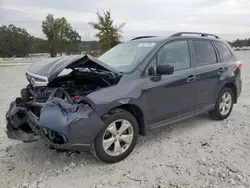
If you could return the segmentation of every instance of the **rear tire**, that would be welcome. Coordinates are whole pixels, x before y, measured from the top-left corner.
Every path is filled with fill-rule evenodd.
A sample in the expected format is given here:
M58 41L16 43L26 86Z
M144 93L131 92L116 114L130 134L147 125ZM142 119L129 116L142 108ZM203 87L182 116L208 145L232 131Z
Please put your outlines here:
M209 113L213 119L219 120L223 120L227 118L230 115L233 108L234 100L234 94L232 90L230 88L224 87L221 91L219 95L218 96L216 103L215 108L211 111Z
M95 157L104 162L109 163L113 163L118 162L122 160L128 156L133 150L137 142L138 135L139 131L137 121L134 116L125 110L117 109L113 114L107 117L104 121L105 124L104 128L100 131L95 140L92 149L95 151L92 151Z

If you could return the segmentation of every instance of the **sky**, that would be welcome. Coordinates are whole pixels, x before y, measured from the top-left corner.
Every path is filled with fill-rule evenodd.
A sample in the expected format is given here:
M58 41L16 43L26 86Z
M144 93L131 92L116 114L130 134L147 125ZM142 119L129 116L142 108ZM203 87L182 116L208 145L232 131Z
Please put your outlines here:
M45 38L42 32L41 27L42 20L44 20L47 14L52 14L56 17L65 17L72 26L81 35L82 40L89 39L95 39L95 31L88 23L92 21L96 21L96 11L111 10L111 16L117 24L125 23L122 35L125 41L137 36L147 35L168 36L176 32L183 31L191 31L213 33L218 35L225 40L233 40L237 38L241 38L250 37L250 13L249 9L250 5L250 0L87 0L0 0L0 25L4 25L13 24L17 26L26 28L28 32L37 37ZM86 37L86 33L89 33L89 37Z

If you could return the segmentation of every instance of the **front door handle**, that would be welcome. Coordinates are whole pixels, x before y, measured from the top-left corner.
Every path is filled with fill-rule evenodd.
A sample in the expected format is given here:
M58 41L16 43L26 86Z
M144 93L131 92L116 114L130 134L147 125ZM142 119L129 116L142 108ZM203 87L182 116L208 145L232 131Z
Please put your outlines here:
M225 69L223 68L219 68L218 70L218 74L222 74L223 73Z
M195 81L196 77L197 76L191 75L187 77L187 82L191 82Z

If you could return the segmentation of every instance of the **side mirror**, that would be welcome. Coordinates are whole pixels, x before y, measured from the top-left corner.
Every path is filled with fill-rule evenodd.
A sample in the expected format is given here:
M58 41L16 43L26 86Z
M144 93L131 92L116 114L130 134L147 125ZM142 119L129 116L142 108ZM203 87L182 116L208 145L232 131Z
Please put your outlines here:
M168 75L173 74L174 70L174 66L167 64L162 64L164 65L160 65L158 66L156 72L157 70L157 74L162 75Z

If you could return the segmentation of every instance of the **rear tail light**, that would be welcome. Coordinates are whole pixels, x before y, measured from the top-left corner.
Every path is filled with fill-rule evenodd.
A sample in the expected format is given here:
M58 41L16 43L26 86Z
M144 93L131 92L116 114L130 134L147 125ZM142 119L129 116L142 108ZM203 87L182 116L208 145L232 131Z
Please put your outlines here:
M242 62L238 61L237 60L236 65L240 70L242 66Z

